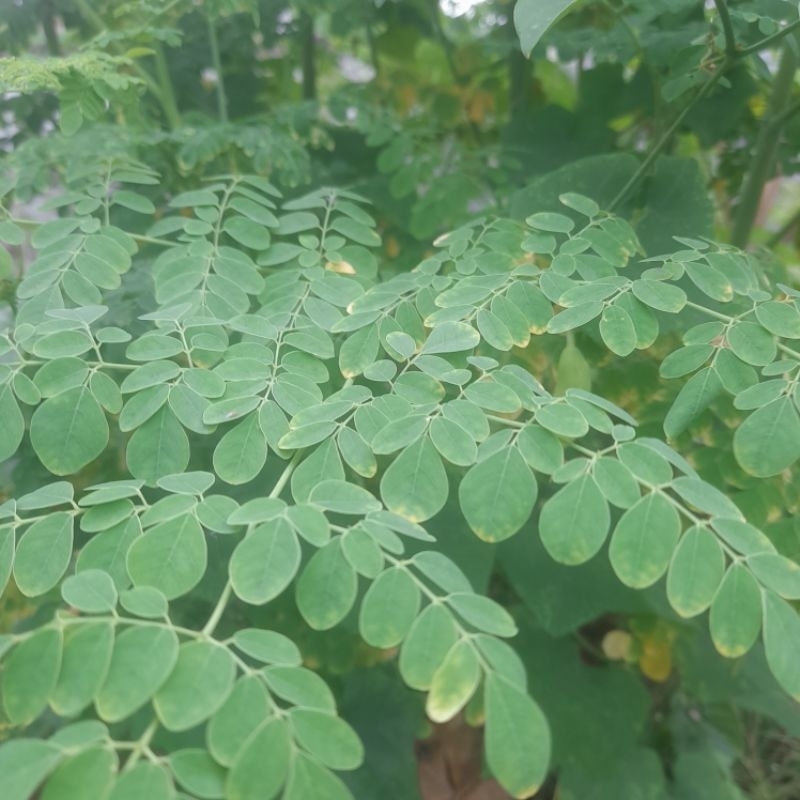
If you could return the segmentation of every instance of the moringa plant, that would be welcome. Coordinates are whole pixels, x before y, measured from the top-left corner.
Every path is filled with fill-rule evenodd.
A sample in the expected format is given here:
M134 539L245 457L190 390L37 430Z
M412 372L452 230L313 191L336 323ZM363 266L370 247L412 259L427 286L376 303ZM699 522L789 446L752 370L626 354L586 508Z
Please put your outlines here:
M297 4L304 67L303 102L273 109L271 118L230 119L219 38L224 19L264 4L213 3L202 12L213 59L218 120L183 119L162 45L180 43L181 2L122 3L115 18L134 20L112 32L88 3L74 4L96 37L75 54L0 60L0 79L23 94L43 90L59 94L61 133L32 139L17 149L0 192L0 273L7 306L0 336L0 479L13 489L0 497L0 598L23 609L0 643L0 796L5 800L271 800L370 800L377 792L353 779L372 743L342 706L341 671L388 661L433 724L460 718L483 730L485 771L513 798L531 797L559 769L562 800L582 796L562 749L579 730L550 714L552 695L577 690L579 656L535 672L545 633L576 635L584 661L647 659L618 644L619 614L643 607L676 629L708 630L715 665L741 658L742 705L792 727L800 694L800 570L789 534L775 532L798 507L794 466L800 457L800 290L766 256L746 251L763 186L781 153L780 130L793 116L794 22L747 4L714 3L713 26L687 1L675 11L632 3L630 20L616 4L518 0L512 17L526 56L561 16L581 4L627 46L645 61L664 100L684 105L667 126L659 117L648 154L605 153L576 158L511 194L515 149L486 135L483 95L472 92L437 17L431 27L471 111L459 139L413 109L405 120L349 89L316 109L313 3ZM665 153L681 125L761 51L776 44L784 49L728 237L711 235L705 184L695 160ZM449 226L405 270L395 261L374 185L281 192L272 174L293 185L326 172L307 145L331 146L344 128L364 136L380 173L412 239ZM609 732L625 742L625 757L657 800L667 797L661 765L651 766L637 731ZM701 23L705 41L670 61L673 12L684 27ZM328 670L308 641L334 633L348 667ZM625 393L650 368L658 373L657 390L643 400ZM18 202L41 194L50 220L29 219ZM578 629L597 620L612 631L599 648ZM691 755L674 767L675 785L692 786ZM598 771L597 798L627 795ZM591 595L586 606L553 621L551 610ZM369 717L394 736L390 713L375 707ZM628 368L612 392L601 373ZM670 673L661 664L641 671L661 683ZM377 10L358 6L370 37ZM474 190L486 214L463 213ZM693 694L678 688L669 713ZM694 687L720 675L704 666ZM94 124L114 111L125 125ZM722 432L700 427L712 414Z

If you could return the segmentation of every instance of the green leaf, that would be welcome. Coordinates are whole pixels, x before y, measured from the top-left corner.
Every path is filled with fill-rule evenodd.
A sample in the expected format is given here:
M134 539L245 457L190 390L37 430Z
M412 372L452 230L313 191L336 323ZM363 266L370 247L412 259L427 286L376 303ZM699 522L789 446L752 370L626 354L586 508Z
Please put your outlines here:
M227 767L231 766L249 737L263 722L269 713L270 708L267 691L260 677L254 674L239 679L221 707L212 717L207 726L207 741L209 750L217 762Z
M74 497L74 490L71 483L64 481L49 483L17 499L17 509L22 510L36 510L71 503Z
M547 331L552 334L558 334L571 331L586 324L601 314L604 309L603 302L587 302L578 304L565 309L550 320L547 326Z
M745 471L757 477L767 477L775 475L792 466L800 456L800 417L790 398L784 396L757 409L736 429L733 440L733 448L736 459Z
M111 660L114 638L114 628L111 623L104 621L94 621L84 624L67 627L65 631L62 658L57 683L50 697L50 704L57 713L65 717L76 716L92 702L106 677Z
M615 572L624 584L639 589L649 587L665 573L680 535L681 524L677 509L659 492L651 492L626 511L618 522L611 539L609 550L609 557Z
M169 764L172 771L179 784L193 795L204 800L222 800L225 796L225 770L211 758L205 750L197 748L189 748L172 753L169 758Z
M723 656L734 658L744 655L755 642L761 627L761 592L756 581L746 567L739 563L734 563L729 567L713 600L710 613L710 627L712 639L716 648Z
M179 647L177 637L171 629L153 626L138 626L129 628L117 636L107 677L97 696L95 704L100 718L108 722L116 722L126 718L143 706L155 693L168 677L177 661Z
M574 407L562 402L554 402L539 407L536 412L536 421L544 428L560 436L571 438L579 438L588 432L589 426L584 416Z
M31 739L13 739L4 743L0 748L0 775L2 775L4 800L27 800L34 795L35 789L63 757L63 752L56 746L46 741Z
M430 424L429 434L431 441L443 458L451 463L461 466L469 466L475 463L477 456L477 447L473 438L465 429L450 419L442 416L433 419Z
M369 247L375 247L380 245L381 241L380 236L370 227L352 219L340 216L334 219L330 227L357 243Z
M502 413L514 413L520 410L522 404L518 395L511 389L491 379L481 379L468 385L464 393L465 398L481 408L491 412Z
M49 741L61 747L80 749L98 743L107 741L109 737L108 727L100 721L92 719L86 719L68 724L60 728L51 736Z
M330 526L326 516L318 509L309 505L297 505L288 507L286 513L288 519L298 534L315 547L321 547L330 540Z
M119 418L119 429L125 432L138 428L154 415L166 402L170 393L169 387L165 384L148 387L139 391L126 401Z
M380 483L381 496L387 508L412 522L422 522L436 515L444 506L447 500L449 487L446 473L441 458L427 437L423 437L405 448L384 473Z
M381 506L379 501L368 491L361 487L343 480L323 480L312 489L309 496L309 502L325 510L343 514L351 514L360 515L380 510Z
M686 303L687 299L684 291L678 287L671 284L660 281L645 279L640 279L633 282L632 289L634 296L647 306L668 313L677 313L682 310Z
M747 560L747 564L757 579L766 587L785 599L794 600L800 599L800 565L786 557L775 553L760 553L750 556Z
M271 238L269 230L262 225L240 216L231 216L226 219L222 229L231 236L234 240L248 248L256 250L266 250L269 246L271 242Z
M426 607L414 622L404 641L400 652L399 667L403 679L409 687L422 691L429 689L436 671L442 663L457 639L456 628L451 614L440 604L432 603Z
M133 517L94 537L80 551L76 566L77 571L96 568L107 572L113 579L118 591L129 587L130 581L126 565L126 559L128 551L133 542L141 535L141 527L137 517Z
M705 528L700 526L693 526L684 533L672 556L667 579L667 595L672 606L682 617L688 618L698 615L710 607L724 574L725 568L725 558L724 553L716 537Z
M171 493L179 494L200 495L204 494L208 489L212 487L215 481L214 475L208 472L202 471L195 471L161 477L157 483L159 487Z
M62 636L60 630L44 628L33 633L14 648L6 660L2 676L2 695L4 707L10 723L22 726L33 722L45 708L49 697L55 687L61 663L62 653Z
M24 434L24 418L14 397L12 388L10 384L5 384L0 389L0 419L4 420L0 430L0 462L4 461L12 456L17 450Z
M522 51L527 58L533 49L548 29L558 21L569 9L576 0L518 0L514 9L514 23L520 42Z
M434 673L426 703L426 711L431 721L441 723L452 719L468 702L479 685L481 674L480 664L471 643L467 640L459 640L448 652L444 660Z
M612 305L606 307L603 311L599 325L600 334L607 347L615 354L624 357L630 354L637 347L637 335L630 315L620 306Z
M473 350L480 343L480 336L474 328L466 323L460 322L443 322L432 329L421 349L422 354L445 354Z
M112 579L107 573L100 570L91 569L79 573L66 579L61 588L62 596L66 602L78 610L87 613L100 613L112 611L116 607L117 599L117 591Z
M174 731L188 730L209 718L224 702L232 691L236 670L235 664L226 648L205 641L193 641L181 645L176 664L170 675L154 696L153 703L159 718L167 730Z
M369 325L350 335L341 345L338 359L340 371L345 378L355 378L376 361L380 342L376 326Z
M545 502L539 518L539 534L548 553L557 561L567 564L581 564L593 557L604 544L610 525L610 514L607 502L593 478L588 475L584 475L565 486Z
M287 450L295 450L309 447L329 438L336 430L338 426L335 421L319 420L295 427L291 425L289 431L279 440L279 448Z
M797 667L800 656L800 619L796 610L788 603L771 592L765 592L764 597L763 619L764 629L764 642L767 661L772 672L778 682L795 701L800 700L800 673Z
M376 578L382 571L384 567L384 557L381 549L374 538L361 527L353 527L342 536L343 551L353 567L359 574L371 579Z
M514 344L514 339L508 327L500 317L493 313L485 309L480 309L476 318L476 323L482 339L495 348L502 351L507 351L511 349Z
M696 286L709 297L720 302L728 302L733 299L733 287L725 274L712 265L699 262L688 262L683 265L687 275Z
M703 365L714 352L714 348L708 344L688 344L670 353L660 364L659 371L661 376L668 379L682 377L693 372Z
M42 800L82 800L87 797L104 798L111 792L118 765L116 753L109 748L93 747L61 762L49 778L41 795Z
M125 771L120 775L108 800L141 800L145 798L149 800L174 800L174 791L169 774L163 767L147 762L140 762L130 769Z
M253 628L238 630L233 636L233 644L241 651L260 662L293 666L299 666L302 662L302 656L296 644L285 635L272 631Z
M477 630L497 636L514 636L517 632L517 627L512 617L501 605L490 598L469 592L459 592L448 595L447 603L460 617Z
M598 486L605 497L610 503L620 508L626 509L636 504L641 498L640 488L629 468L617 459L604 456L595 461L592 468L592 474Z
M270 800L275 797L284 783L287 775L290 756L290 741L286 723L280 719L272 718L263 723L251 736L238 755L229 772L225 786L225 800Z
M637 479L657 486L671 482L673 475L672 468L664 456L647 445L636 442L626 442L618 447L618 457L623 464L628 467Z
M128 498L95 505L87 509L80 520L80 526L83 531L89 533L94 533L108 530L132 516L134 512L134 505Z
M350 770L357 768L363 761L364 751L360 740L350 726L341 718L315 709L295 708L290 712L289 719L297 742L322 764L333 769Z
M103 409L87 388L74 387L46 400L36 409L31 420L31 444L42 463L52 474L65 475L76 473L103 452L109 440L109 429Z
M301 752L293 759L291 771L283 796L283 800L352 800L351 793L338 777Z
M526 694L498 675L491 672L487 677L484 700L486 722L485 727L485 742L487 762L493 774L502 786L516 798L526 798L535 794L547 775L551 748L551 737L546 718L536 703Z
M770 539L755 527L738 519L719 518L711 520L712 526L722 539L731 547L738 552L748 556L761 553L775 553L775 548Z
M486 542L497 542L508 538L518 532L527 521L536 502L538 490L535 478L522 456L516 448L505 448L474 465L463 478L459 487L459 498L462 511L470 527L477 536Z
M761 326L750 322L739 322L727 331L726 340L732 352L744 362L757 366L764 366L773 362L777 352L777 345L774 337Z
M395 567L384 571L373 583L368 590L362 602L359 619L359 633L370 646L386 649L397 646L406 636L419 611L420 599L420 589L405 568Z
M68 566L72 554L74 517L66 512L56 512L48 515L32 524L19 540L14 562L14 577L19 589L25 596L32 597L42 595L54 587L62 577Z
M346 464L359 475L366 478L372 478L377 473L377 462L368 444L358 432L344 425L339 431L336 440L342 457Z
M564 456L563 447L559 439L552 433L537 425L528 425L519 431L516 444L522 456L530 467L545 474L550 475L562 465Z
M186 433L169 407L164 406L135 431L128 443L126 453L126 459L129 471L133 476L153 485L161 477L184 471L189 462L190 448Z
M136 616L155 619L165 617L168 612L168 606L167 599L161 591L149 586L143 586L124 591L120 595L120 605L129 613Z
M272 693L293 705L318 709L331 713L335 713L336 704L332 693L325 681L309 669L292 667L272 666L262 671Z
M266 462L268 451L266 438L262 432L257 414L253 413L227 431L215 448L213 456L214 470L221 479L233 485L240 485L251 481L260 473Z
M300 564L301 550L297 537L287 521L280 519L258 526L237 545L229 563L230 578L235 594L244 601L256 605L263 605L280 594L293 581Z
M792 339L800 339L800 313L793 303L774 301L775 300L755 305L755 316L764 328L776 336Z
M723 386L716 371L712 368L704 368L691 377L682 388L672 405L664 421L664 431L668 437L674 438L681 434L697 416L701 414L723 391Z
M187 593L197 585L205 573L207 561L207 547L204 533L196 518L190 514L185 514L155 526L133 543L127 555L127 569L134 584L138 586L151 586L162 592L167 599L173 599Z
M374 453L378 455L385 455L393 453L415 442L421 437L429 423L427 415L419 414L403 416L391 420L380 428L371 439L370 445Z
M357 591L357 575L344 554L339 539L334 539L315 553L303 570L297 584L296 596L298 608L303 617L310 626L316 630L327 630L343 619L354 604Z

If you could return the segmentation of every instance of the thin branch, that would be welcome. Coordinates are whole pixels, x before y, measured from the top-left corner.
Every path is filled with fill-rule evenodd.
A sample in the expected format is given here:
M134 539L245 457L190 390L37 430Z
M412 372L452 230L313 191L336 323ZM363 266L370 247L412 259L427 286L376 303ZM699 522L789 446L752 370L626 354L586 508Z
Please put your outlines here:
M735 57L737 50L736 40L732 22L726 0L713 0L722 25L725 42L725 52L729 58Z
M175 130L180 126L181 120L177 105L173 84L168 68L163 46L161 42L157 42L155 46L154 56L158 81L161 92L162 102L162 107L170 129Z
M124 767L125 771L132 769L138 762L141 756L149 747L149 745L159 726L158 719L154 718L145 730L139 740L135 742L131 750L131 753Z
M770 249L776 246L789 234L792 229L800 223L800 207L794 211L774 234L766 241L766 247Z
M742 57L760 52L773 46L779 41L800 27L800 17L775 33L770 35L747 47L737 50L737 57Z
M797 68L797 55L791 42L783 46L779 67L773 83L766 116L758 135L749 169L740 192L738 204L736 208L731 235L731 241L735 246L743 249L747 246L758 211L765 185L773 174L784 115L791 107L789 101L793 87L794 76Z
M208 33L212 62L213 67L216 73L216 90L218 113L219 120L224 123L228 123L228 102L224 84L222 67L220 55L219 44L214 20L209 12L207 16Z
M722 63L694 96L684 107L657 142L653 146L647 156L633 175L618 193L609 206L609 211L614 211L619 205L638 184L658 157L666 148L672 137L696 103L708 94L711 90L722 78L727 67Z
M789 119L800 111L800 99L790 104L782 111L770 120L768 124L778 127L783 126Z

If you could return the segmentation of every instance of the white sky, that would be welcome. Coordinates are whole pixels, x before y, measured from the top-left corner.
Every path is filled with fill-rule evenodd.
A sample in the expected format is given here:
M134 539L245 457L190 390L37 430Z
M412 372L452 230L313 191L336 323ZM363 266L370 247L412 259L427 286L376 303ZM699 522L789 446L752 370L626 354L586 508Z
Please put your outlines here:
M484 0L440 0L440 7L445 14L451 17L455 17L463 15L482 2Z

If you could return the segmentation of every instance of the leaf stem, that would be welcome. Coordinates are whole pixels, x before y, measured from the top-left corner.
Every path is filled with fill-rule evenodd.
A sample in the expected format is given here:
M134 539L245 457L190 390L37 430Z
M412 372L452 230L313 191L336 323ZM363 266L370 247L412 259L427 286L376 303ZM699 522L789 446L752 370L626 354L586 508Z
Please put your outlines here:
M232 595L232 586L230 578L226 583L214 609L206 624L201 631L202 635L209 637L212 635L222 616ZM298 450L286 466L267 497L274 498L279 496L297 466L302 459L303 454L303 450Z
M145 730L140 738L133 746L129 757L125 765L125 770L129 770L133 768L140 759L145 750L149 748L149 745L159 726L158 720L154 718Z
M221 60L220 56L219 43L214 20L209 12L207 18L208 34L213 68L216 73L216 90L218 114L220 122L225 123L229 122L228 111L228 98L225 90Z
M277 498L280 494L293 473L295 469L302 459L304 451L299 450L294 453L292 458L283 471L276 482L268 496L270 498Z
M737 50L734 30L726 0L713 0L722 25L725 42L725 51L729 59L735 58Z
M232 592L232 585L229 579L225 585L216 605L206 624L202 630L202 634L208 636L212 635L224 612L230 599Z

